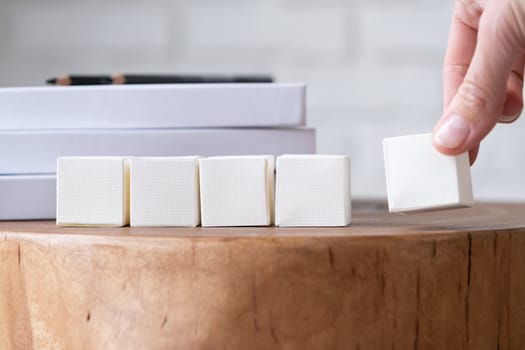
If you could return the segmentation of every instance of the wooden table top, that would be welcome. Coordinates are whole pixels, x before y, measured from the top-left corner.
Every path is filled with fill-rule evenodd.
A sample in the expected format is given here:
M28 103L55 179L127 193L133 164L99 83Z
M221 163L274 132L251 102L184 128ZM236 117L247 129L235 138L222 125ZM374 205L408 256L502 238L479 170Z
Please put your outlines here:
M352 224L347 227L308 227L292 228L270 227L250 227L192 228L170 227L161 228L143 227L96 228L90 227L57 227L54 221L8 221L0 222L0 235L9 236L20 234L32 234L36 236L46 234L75 236L80 235L138 238L202 237L223 239L233 237L248 237L269 238L292 237L343 237L347 238L369 236L396 236L428 234L443 234L459 232L471 232L495 230L520 229L525 227L525 203L480 203L471 208L467 208L407 214L394 214L388 213L385 204L378 202L356 202L354 206Z

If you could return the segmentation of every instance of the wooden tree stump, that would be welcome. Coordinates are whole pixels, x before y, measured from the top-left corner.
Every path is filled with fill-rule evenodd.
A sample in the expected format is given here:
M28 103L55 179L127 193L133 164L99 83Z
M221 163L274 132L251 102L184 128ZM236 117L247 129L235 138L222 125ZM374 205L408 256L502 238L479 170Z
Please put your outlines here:
M485 349L525 349L525 204L481 204L472 209L405 215L391 215L384 212L355 212L353 226L346 228L99 228L56 228L54 222L0 222L0 349Z

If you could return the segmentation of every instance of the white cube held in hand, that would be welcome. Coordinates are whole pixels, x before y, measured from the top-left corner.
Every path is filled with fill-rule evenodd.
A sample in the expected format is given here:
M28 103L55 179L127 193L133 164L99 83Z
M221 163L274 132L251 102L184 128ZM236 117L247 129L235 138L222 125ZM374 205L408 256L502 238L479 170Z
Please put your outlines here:
M383 142L389 208L391 212L414 211L472 206L473 198L469 160L467 153L456 156L449 156L441 154L433 147L431 134L416 135L386 138Z
M213 157L200 159L201 220L202 218L202 226L267 226L272 224L274 205L274 161L273 156L234 156L230 157Z
M198 157L160 157L134 158L130 160L130 206L131 226L198 226L200 221L199 184Z
M129 224L129 167L127 158L117 157L65 157L57 159L57 214L56 223L60 226L123 226Z
M350 160L349 156L313 155L284 155L277 158L276 195L276 224L280 226L348 226L351 222L351 179Z

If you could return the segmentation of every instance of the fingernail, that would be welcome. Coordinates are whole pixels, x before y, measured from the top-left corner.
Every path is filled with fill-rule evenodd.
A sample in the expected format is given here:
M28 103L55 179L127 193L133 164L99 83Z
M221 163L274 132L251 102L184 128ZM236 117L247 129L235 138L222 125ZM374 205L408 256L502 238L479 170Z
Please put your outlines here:
M504 115L500 116L499 121L502 122L506 123L510 123L516 120L520 115L521 114L519 114L512 116L508 116Z
M467 138L470 132L470 125L466 119L461 116L457 115L451 115L443 124L438 130L435 134L435 142L439 145L446 148L456 148L462 144Z

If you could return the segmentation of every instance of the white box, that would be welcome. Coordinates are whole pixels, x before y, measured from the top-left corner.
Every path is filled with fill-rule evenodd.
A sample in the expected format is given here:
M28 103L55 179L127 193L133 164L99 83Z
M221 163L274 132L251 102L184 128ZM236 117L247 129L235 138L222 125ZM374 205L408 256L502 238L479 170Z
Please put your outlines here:
M300 128L279 129L271 128L248 129L244 128L220 128L216 129L115 129L67 130L24 130L0 131L0 174L21 174L56 173L56 161L57 157L78 156L126 156L131 155L136 157L175 156L187 156L197 154L201 156L254 155L278 155L288 153L315 153L315 130Z
M350 160L349 156L327 155L284 155L277 158L276 187L276 225L281 226L348 226L351 222L351 179Z
M22 220L51 219L55 219L56 201L56 180L54 174L41 174L37 175L4 175L0 176L0 220Z
M58 226L99 226L110 227L123 226L129 224L129 168L128 159L123 157L65 157L57 159L57 216L56 221Z
M389 206L390 212L417 211L431 209L443 209L470 206L473 202L473 198L469 159L467 153L456 156L443 155L433 147L431 134L415 135L387 138L383 141L386 178Z
M301 83L236 84L161 84L44 87L20 87L0 89L0 130L31 129L113 128L157 128L255 127L304 126L306 117L305 108L306 85Z
M231 157L214 157L200 159L201 220L203 226L267 226L273 224L274 198L274 156L233 156Z
M198 166L198 156L188 157L165 157L131 158L130 163L130 216L131 226L181 226L194 227L199 225L200 219L199 175Z

